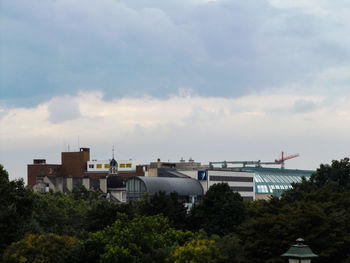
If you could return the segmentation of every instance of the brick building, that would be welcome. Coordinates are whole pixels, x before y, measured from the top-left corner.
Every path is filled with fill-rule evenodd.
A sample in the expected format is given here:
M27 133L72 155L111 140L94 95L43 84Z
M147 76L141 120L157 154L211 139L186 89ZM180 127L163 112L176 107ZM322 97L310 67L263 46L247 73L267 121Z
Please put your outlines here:
M28 187L35 191L44 192L50 189L55 191L70 192L75 187L84 185L86 189L93 189L102 191L103 193L107 193L108 185L107 178L110 174L110 170L98 171L88 171L88 163L90 160L90 148L80 148L79 152L61 152L61 164L47 164L45 159L34 159L32 164L27 165L27 171ZM144 176L144 166L140 165L137 165L134 170L128 171L118 172L118 176L125 178L133 176Z

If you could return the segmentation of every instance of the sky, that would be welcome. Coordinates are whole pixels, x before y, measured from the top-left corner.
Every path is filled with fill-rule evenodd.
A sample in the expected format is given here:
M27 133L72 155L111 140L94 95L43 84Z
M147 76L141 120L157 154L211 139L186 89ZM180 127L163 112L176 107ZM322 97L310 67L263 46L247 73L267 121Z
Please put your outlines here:
M288 154L300 153L300 157L287 161L285 167L296 169L316 169L321 164L349 156L350 132L350 7L346 0L211 0L99 0L0 0L0 162L9 172L11 179L26 178L27 166L36 158L46 159L48 163L60 163L60 153L68 149L76 150L80 147L89 147L93 159L109 159L114 145L118 159L134 159L144 164L157 159L175 161L192 158L203 163L214 161L252 160L273 161L281 156L281 150Z

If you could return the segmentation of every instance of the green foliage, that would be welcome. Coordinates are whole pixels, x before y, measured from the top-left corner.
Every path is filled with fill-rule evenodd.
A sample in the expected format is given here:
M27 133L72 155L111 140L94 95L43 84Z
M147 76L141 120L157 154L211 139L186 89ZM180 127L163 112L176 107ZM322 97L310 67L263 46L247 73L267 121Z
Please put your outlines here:
M150 259L151 255L157 255L159 262L164 262L165 257L168 256L168 252L167 248L175 247L184 243L194 235L188 231L176 230L170 227L167 219L159 215L146 217L137 215L131 220L124 214L118 214L118 218L113 225L105 228L104 230L91 234L85 243L85 249L87 257L84 261L93 262L109 263L120 262L144 262Z
M11 243L20 239L27 231L27 226L31 218L32 211L34 202L34 197L31 191L25 188L23 180L19 180L9 181L9 177L7 171L0 164L0 234L0 254L2 254L3 250Z
M226 183L212 185L203 198L202 202L191 210L191 215L190 215L192 230L204 229L209 234L216 234L222 236L231 232L235 232L237 227L246 219L246 210L241 196L237 192L233 192Z
M160 192L155 194L151 196L146 195L141 201L137 203L137 211L142 215L150 216L154 215L161 214L166 217L173 226L177 228L184 228L186 224L186 209L182 203L178 201L178 194L174 192L167 196L165 192L160 191Z
M11 244L5 251L3 255L2 262L5 263L16 263L20 262L33 263L63 263L76 262L81 243L78 239L68 236L60 236L53 234L36 235L32 234L27 234L24 238L17 242Z
M349 184L350 170L349 159L345 159L340 161L333 161L331 166L322 164L315 174L311 177L310 181L303 180L300 184L295 184L293 189L283 194L281 199L274 198L269 201L259 201L253 202L248 205L248 211L251 218L240 229L240 233L244 246L244 258L243 262L264 262L273 263L284 262L279 255L285 252L298 237L304 238L306 242L319 257L313 261L318 263L335 262L346 263L350 255L350 197Z
M89 202L82 199L75 199L74 196L64 194L60 192L50 192L46 194L36 194L36 197L33 209L33 214L31 226L31 233L55 233L61 235L72 235L81 237L85 234L86 220L85 222L90 206Z
M218 262L223 263L233 263L238 262L242 255L242 249L240 244L240 240L236 234L229 233L221 238L218 236L214 235L210 237L215 241L215 245L219 251L220 257L218 258Z
M110 202L106 199L96 200L92 202L86 216L85 227L87 231L91 232L95 232L103 229L108 226L112 225L117 219L117 213L124 213L131 217L135 214L133 206L126 204L117 204Z
M176 263L218 263L220 255L214 240L202 239L192 239L184 245L176 248L167 260L167 262Z

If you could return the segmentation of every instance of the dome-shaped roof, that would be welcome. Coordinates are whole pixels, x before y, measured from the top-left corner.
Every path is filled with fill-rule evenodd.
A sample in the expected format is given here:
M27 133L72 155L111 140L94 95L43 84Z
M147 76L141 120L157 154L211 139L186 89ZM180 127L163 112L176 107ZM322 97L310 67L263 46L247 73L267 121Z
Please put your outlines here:
M118 188L125 188L126 186L126 184L125 179L119 176L114 174L109 174L107 178L107 189Z
M112 167L117 166L117 162L113 157L112 160L110 162L110 167Z

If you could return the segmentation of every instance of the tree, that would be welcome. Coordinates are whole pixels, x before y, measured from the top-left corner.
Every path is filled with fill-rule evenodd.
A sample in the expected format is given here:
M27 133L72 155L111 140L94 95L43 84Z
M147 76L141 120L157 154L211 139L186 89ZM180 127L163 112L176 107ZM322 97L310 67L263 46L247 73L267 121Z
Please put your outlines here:
M24 183L22 179L18 180L10 181L8 173L0 163L0 234L0 254L2 254L3 250L11 243L20 239L27 232L29 223L31 219L33 205L34 203L34 197L32 192L24 187Z
M76 262L78 259L81 242L76 238L68 236L60 236L53 234L36 235L34 234L27 234L24 238L17 242L12 243L5 251L2 258L4 263L16 263L20 262L37 263L47 262L48 263L63 263Z
M117 219L113 225L107 227L103 230L95 233L91 233L85 244L86 258L83 259L84 262L116 263L121 262L145 262L153 257L153 262L163 262L168 255L170 248L182 245L194 235L188 231L176 230L170 227L167 219L160 215L152 216L141 216L137 215L131 220L124 214L118 214ZM153 255L159 256L157 260Z
M144 215L149 216L160 214L166 217L173 226L180 229L185 227L187 214L186 209L182 203L178 201L178 195L175 191L169 195L166 195L165 191L161 191L151 196L146 195L141 201L137 203L137 210L140 214Z
M182 246L180 246L175 249L167 260L167 262L176 263L217 263L221 261L219 261L220 255L214 240L202 239L193 239L188 242Z
M129 218L133 217L135 212L133 206L129 204L117 204L110 202L106 199L96 200L92 202L86 216L85 227L87 231L92 232L100 231L106 227L112 225L116 221L117 217L117 213L123 213L127 214Z
M39 234L48 233L53 233L61 235L72 235L82 237L86 234L86 220L87 214L90 208L90 202L83 199L76 199L72 196L64 194L60 192L51 192L44 194L39 193L35 195L35 200L33 208L33 213L30 232Z
M236 231L237 227L246 219L246 210L241 196L237 192L233 192L226 183L222 183L218 184L213 184L203 198L202 202L191 210L190 219L191 228L194 230L203 229L209 234L216 234L221 236Z
M240 227L240 236L243 243L244 253L243 262L261 262L274 263L283 262L279 255L285 252L298 236L304 238L306 242L319 257L314 261L319 263L332 262L346 263L350 256L350 191L349 186L350 168L349 159L346 158L340 161L333 161L331 165L321 165L308 181L304 179L301 183L293 185L293 188L282 195L281 199L273 198L269 201L257 201L253 202L248 205L249 220Z

